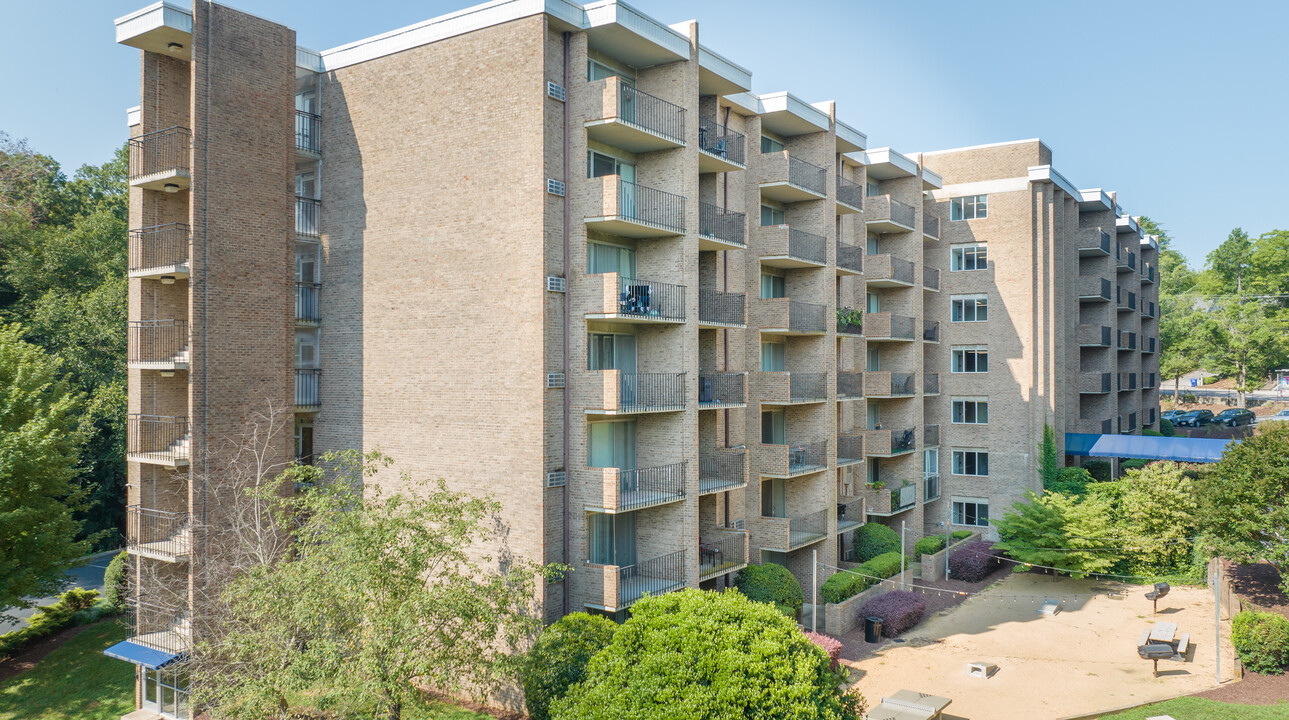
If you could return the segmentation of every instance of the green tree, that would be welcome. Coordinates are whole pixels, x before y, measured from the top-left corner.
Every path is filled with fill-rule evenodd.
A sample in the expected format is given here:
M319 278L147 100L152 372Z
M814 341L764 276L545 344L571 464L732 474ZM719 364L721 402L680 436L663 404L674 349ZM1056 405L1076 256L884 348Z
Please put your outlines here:
M1055 493L1046 493L1041 497L1027 492L1026 501L1014 504L1002 518L993 520L1001 539L994 546L1019 562L1056 568L1077 578L1092 573L1109 571L1118 559L1114 550L1106 550L1116 546L1114 529L1110 517L1110 503L1094 493L1080 501L1076 497ZM1014 570L1024 572L1031 568L1019 563Z
M1220 461L1203 473L1199 482L1197 518L1200 531L1212 542L1214 553L1242 563L1254 563L1264 559L1281 573L1283 592L1289 592L1289 501L1289 423L1271 423L1256 435L1228 445Z
M1247 234L1240 228L1235 228L1224 242L1207 256L1207 270L1202 281L1202 287L1206 293L1217 295L1233 294L1238 295L1243 293L1247 277L1252 266L1254 244Z
M1243 298L1227 298L1214 299L1205 322L1200 325L1207 352L1207 367L1217 373L1233 377L1240 407L1246 407L1246 393L1261 386L1270 371L1281 365L1289 348L1289 323L1278 301L1253 297Z
M52 595L63 586L64 570L89 550L89 542L77 539L80 527L72 513L84 507L85 493L73 484L79 465L78 449L84 434L78 424L79 398L69 390L60 361L21 339L22 328L12 325L0 325L0 416L0 608L30 606L24 598Z
M1192 555L1192 539L1195 535L1197 506L1194 473L1188 466L1173 462L1162 461L1152 463L1143 468L1128 471L1119 482L1125 486L1120 506L1121 545L1130 549L1125 555L1131 573L1172 574L1190 570Z
M793 622L765 604L750 601L737 592L717 593L689 590L640 600L633 606L631 618L619 628L612 643L592 659L585 680L554 705L552 716L558 720L643 720L764 719L825 720L858 718L862 701L857 695L843 693L842 675L830 668L830 658L804 635Z
M1042 487L1047 488L1051 486L1058 480L1060 468L1060 462L1056 447L1054 430L1051 426L1045 423L1043 429L1042 438L1039 444L1038 449L1039 474Z
M587 666L594 655L612 642L618 626L609 619L580 612L576 612L565 616L545 630L536 641L524 661L523 680L525 700L529 716L535 720L549 720L551 704L565 695L569 688L585 679Z

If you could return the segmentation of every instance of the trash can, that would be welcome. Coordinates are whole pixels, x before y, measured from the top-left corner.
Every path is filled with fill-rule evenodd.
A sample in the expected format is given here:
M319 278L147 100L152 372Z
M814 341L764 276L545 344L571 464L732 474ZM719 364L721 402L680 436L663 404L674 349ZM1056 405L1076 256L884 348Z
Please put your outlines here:
M865 619L865 641L869 643L876 643L880 641L882 629L883 618L875 616L867 616Z

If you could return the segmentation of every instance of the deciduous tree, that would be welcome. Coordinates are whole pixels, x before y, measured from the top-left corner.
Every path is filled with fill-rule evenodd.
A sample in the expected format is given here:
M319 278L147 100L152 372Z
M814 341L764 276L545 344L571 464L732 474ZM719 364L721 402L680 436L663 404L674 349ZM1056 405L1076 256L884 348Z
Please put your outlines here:
M1083 577L1091 573L1108 571L1117 561L1115 534L1110 518L1109 502L1094 494L1086 497L1081 501L1074 497L1057 493L1046 493L1041 497L1027 492L1026 501L1014 504L1004 517L991 521L998 529L1000 540L994 546L1019 562L1055 568L1074 577ZM1014 570L1024 572L1031 568L1019 563Z

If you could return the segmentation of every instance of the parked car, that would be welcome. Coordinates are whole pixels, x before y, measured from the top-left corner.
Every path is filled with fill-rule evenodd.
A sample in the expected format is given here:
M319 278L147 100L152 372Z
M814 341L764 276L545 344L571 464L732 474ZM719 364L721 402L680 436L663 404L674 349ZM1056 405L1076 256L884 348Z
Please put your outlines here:
M1216 415L1212 420L1212 422L1232 427L1243 425L1249 425L1255 423L1255 414L1250 410L1238 408L1229 408Z
M1161 417L1172 422L1181 416L1186 414L1188 411L1177 409L1162 412Z
M1185 413L1173 421L1174 425L1181 427L1199 427L1213 422L1214 414L1209 410L1196 410Z
M1270 416L1263 417L1256 420L1256 422L1279 421L1284 421L1289 422L1289 409L1284 409Z

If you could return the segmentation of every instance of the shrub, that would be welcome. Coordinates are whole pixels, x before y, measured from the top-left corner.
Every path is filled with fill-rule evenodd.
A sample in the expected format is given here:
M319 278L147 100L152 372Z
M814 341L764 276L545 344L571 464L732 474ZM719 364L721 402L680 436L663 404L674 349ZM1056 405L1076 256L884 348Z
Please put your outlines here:
M1130 459L1121 463L1121 469L1125 471L1130 470L1141 469L1147 466L1150 461L1143 459Z
M1161 435L1168 437L1172 437L1176 435L1176 431L1172 421L1162 418L1159 421L1159 428Z
M898 551L882 554L860 565L857 571L862 574L882 578L888 578L899 574L903 558Z
M878 596L863 605L860 611L860 617L877 616L883 619L882 636L893 638L917 625L926 610L926 599L919 594L907 591L895 591Z
M867 580L859 574L841 571L828 578L822 585L820 589L820 597L826 603L838 604L863 591L867 586Z
M790 608L794 619L798 616L804 603L804 594L801 585L792 573L783 566L771 563L757 565L750 565L739 572L734 585L749 599L758 602L765 602Z
M31 643L50 636L76 624L98 619L87 612L94 606L99 597L98 591L73 588L64 593L55 604L37 609L26 627L0 636L0 658L11 656Z
M855 561L862 563L887 552L900 550L900 537L895 531L879 523L870 522L862 526L855 531L854 542Z
M104 600L119 611L123 611L128 597L128 554L123 550L111 560L105 572L104 581Z
M1142 429L1142 435L1145 436L1163 437L1163 433L1152 429Z
M973 531L965 530L953 531L950 536L953 541L960 541L965 539L969 537L973 534Z
M535 720L548 720L551 703L565 695L570 687L584 679L587 665L595 654L610 644L618 626L607 618L576 612L564 617L549 627L540 635L523 663L523 684L528 715Z
M1249 669L1262 674L1280 674L1289 664L1289 619L1277 614L1245 611L1237 614L1232 621L1231 639L1242 663Z
M812 632L806 632L804 635L828 655L830 662L830 668L837 669L839 662L842 649L842 643L838 640L829 636Z
M1000 562L992 548L992 544L983 540L969 543L953 551L949 557L949 569L951 578L968 582L980 582L1000 566Z
M1073 467L1069 467L1060 469L1056 482L1050 484L1045 490L1069 495L1082 496L1086 494L1088 484L1093 482L1093 478L1085 468Z
M1102 482L1107 482L1111 480L1111 466L1109 462L1105 461L1089 461L1084 463L1083 467L1095 481Z
M915 557L936 553L943 549L945 545L945 538L938 535L931 535L919 539L915 544Z

